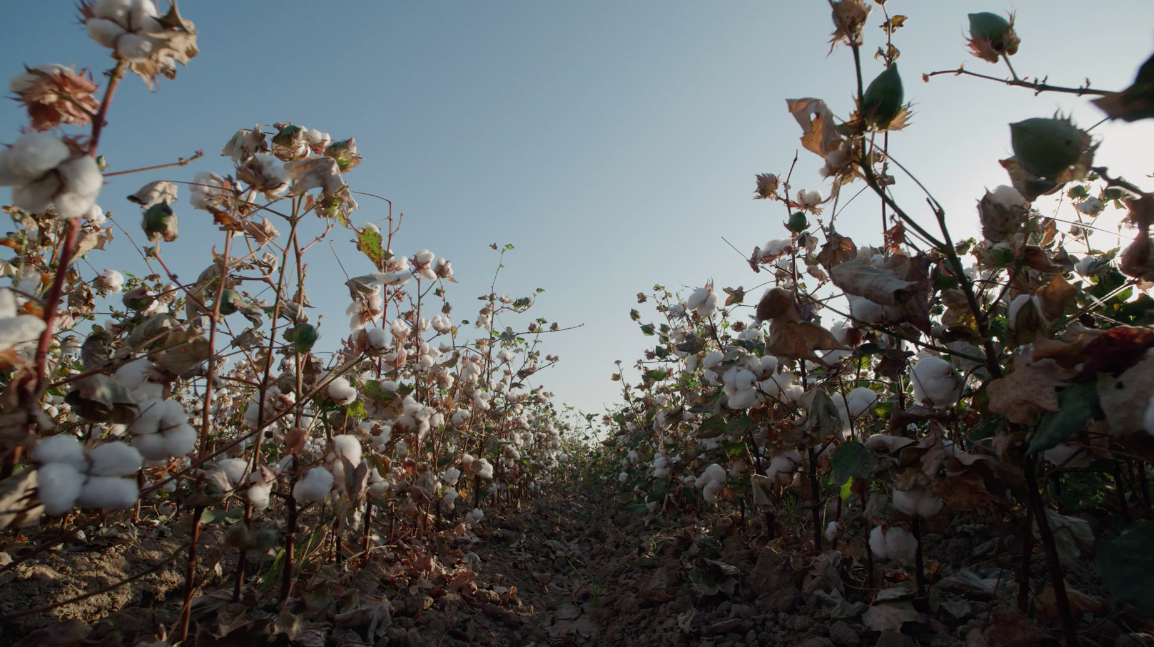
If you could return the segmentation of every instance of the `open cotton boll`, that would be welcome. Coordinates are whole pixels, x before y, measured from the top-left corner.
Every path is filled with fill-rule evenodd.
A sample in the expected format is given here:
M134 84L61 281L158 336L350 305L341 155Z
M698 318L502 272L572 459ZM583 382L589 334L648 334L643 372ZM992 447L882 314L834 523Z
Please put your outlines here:
M230 485L234 487L241 482L244 477L248 465L248 461L242 458L231 458L215 462L215 466L224 472Z
M87 21L86 28L90 37L98 44L103 47L110 49L115 47L117 37L125 33L125 29L112 20L100 18L92 18Z
M790 449L778 454L771 459L769 467L766 470L766 476L777 485L784 486L789 484L792 480L794 474L803 461L800 452L795 449Z
M50 515L61 515L71 510L80 494L85 478L73 465L62 463L48 463L37 469L37 484L39 501L43 504L46 513Z
M198 433L196 429L188 424L181 424L181 425L165 430L162 434L165 441L165 446L169 456L178 457L185 456L195 448L198 437Z
M86 466L83 448L80 442L75 436L65 433L44 438L31 450L31 457L33 461L41 464L62 463L70 465L79 470L84 470Z
M943 506L943 500L934 495L931 489L901 490L894 489L892 495L893 507L910 516L919 516L927 518L937 514Z
M304 503L320 501L327 497L332 488L334 480L333 474L323 467L316 467L309 470L303 479L297 482L293 489L293 495L296 501Z
M163 461L171 456L168 451L167 439L161 434L152 433L143 435L136 436L132 442L132 447L136 448L147 461Z
M717 494L724 488L725 484L723 481L711 481L706 484L702 490L704 500L709 503L714 503L717 498Z
M246 496L251 503L254 510L258 511L262 511L268 508L270 504L270 496L272 485L271 483L260 482L252 485L246 490Z
M441 480L449 486L454 486L458 483L461 471L455 467L449 467L444 473Z
M130 390L135 390L145 382L152 373L153 365L147 358L139 358L121 366L115 371L114 378ZM104 275L105 279L105 284L111 291L119 291L124 281L124 277L114 270L106 270Z
M136 473L143 465L143 456L137 449L121 441L106 442L87 451L87 457L90 464L88 471L90 476L126 476Z
M46 173L69 159L71 153L66 144L54 135L47 133L34 132L24 135L16 140L9 148L0 150L0 186L25 186L39 179Z
M454 490L447 488L442 495L441 500L445 505L448 510L453 510L455 501L458 497L458 493Z
M922 403L928 401L935 407L948 407L957 402L960 397L962 388L962 380L951 364L939 358L932 356L928 356L919 360L914 366L911 372L915 401Z
M371 347L378 350L386 348L389 346L390 338L388 333L382 329L376 328L366 330L367 341Z
M58 167L57 171L63 179L62 192L55 197L54 203L57 214L61 217L70 219L83 217L96 202L103 180L95 159L87 154L72 159Z
M475 508L466 515L467 521L471 523L477 523L484 519L484 512L479 508Z
M361 461L362 455L362 447L360 441L357 437L350 435L341 435L332 437L333 449L338 458L344 458L354 465L358 465Z
M331 382L327 389L327 394L333 399L335 403L342 406L350 404L356 400L357 396L357 392L351 385L347 379L343 377L338 377Z
M475 475L487 480L491 480L494 475L494 467L487 459L481 458L474 461L470 468Z
M135 479L124 478L109 476L93 476L88 478L84 484L77 502L79 506L91 508L110 509L123 509L133 506L139 498L139 489Z
M832 521L828 523L824 533L827 540L833 542L841 533L841 527L839 523L835 521Z
M757 403L759 395L755 389L750 388L745 390L739 391L729 396L726 402L726 406L731 409L737 410L746 409Z
M706 467L700 476L695 480L695 487L700 489L705 487L708 483L715 482L721 482L723 485L727 478L727 474L726 469L715 463Z
M627 472L621 472L618 476L618 481L622 483L626 483L627 482L629 477Z

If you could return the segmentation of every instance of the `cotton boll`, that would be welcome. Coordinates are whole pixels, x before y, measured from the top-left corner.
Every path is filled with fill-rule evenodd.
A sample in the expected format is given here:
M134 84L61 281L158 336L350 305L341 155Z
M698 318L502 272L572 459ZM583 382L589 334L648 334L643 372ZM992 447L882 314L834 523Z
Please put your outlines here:
M1021 294L1013 299L1008 307L1006 321L1007 325L1010 330L1016 330L1018 316L1023 306L1031 301L1034 295L1029 294Z
M62 463L48 463L40 467L37 471L37 483L39 499L44 506L45 512L50 515L61 515L71 510L80 494L85 478L73 465Z
M367 339L370 346L375 349L379 350L388 347L389 343L389 335L384 330L377 328L367 330Z
M360 441L357 437L350 435L341 435L332 437L333 449L337 456L345 458L354 465L358 465L361 461L362 455L362 447Z
M908 515L913 516L917 514L918 501L919 499L918 495L907 491L894 489L892 493L892 503L894 508Z
M934 407L948 407L957 402L961 394L962 386L962 380L950 363L933 356L921 358L914 366L911 372L911 381L913 385L915 401L921 403L928 400Z
M1000 185L990 192L990 196L994 203L1004 207L1025 207L1029 205L1018 190L1011 186L1004 185Z
M309 470L303 479L297 482L293 489L293 496L298 502L305 503L323 500L331 491L334 480L332 473L322 467L316 467Z
M241 482L244 477L248 465L248 461L242 458L231 458L222 460L215 462L215 466L224 472L230 485L234 487Z
M198 438L198 433L196 429L190 425L186 424L178 425L163 432L166 447L169 456L178 457L183 457L195 448Z
M29 133L17 139L12 146L0 152L0 186L25 186L40 178L46 173L68 160L71 154L66 144L54 135L47 133Z
M82 470L86 468L83 447L77 438L69 434L58 434L43 439L31 450L31 457L33 461L41 464L60 463L71 465L77 469Z
M329 397L333 399L335 403L341 406L348 405L357 399L357 392L344 377L338 377L329 384L327 391Z
M910 562L916 557L917 541L911 534L901 527L891 527L885 530L886 555L890 560Z
M120 440L99 445L87 451L87 458L91 465L88 470L90 476L128 476L140 470L143 464L143 456L138 450Z
M454 467L449 467L444 473L442 477L443 482L450 486L454 486L458 483L461 472L460 470Z
M885 539L885 530L879 526L875 526L871 531L869 537L869 547L876 558L883 559L888 559L888 548Z
M102 176L94 158L86 155L73 158L59 166L57 171L63 179L62 193L55 198L55 207L58 215L64 218L78 218L84 216L95 203L103 182Z
M21 186L14 186L11 193L11 202L15 206L31 213L44 213L52 203L54 197L59 191L61 182L57 175L46 175L40 180Z
M470 468L475 475L487 480L491 480L494 475L494 467L487 459L481 458L474 461Z
M702 490L703 499L708 503L714 503L717 498L717 494L724 488L725 484L724 482L715 481L711 481L706 484Z
M91 508L110 509L123 509L133 506L139 498L139 489L135 479L123 478L108 476L91 476L85 482L77 502L79 506Z
M123 365L115 371L114 378L130 390L134 390L146 381L153 368L152 363L146 358L140 358ZM124 277L114 270L106 270L104 274L106 286L113 291L119 291L124 281Z
M841 535L841 527L839 523L835 521L832 521L828 523L824 533L827 540L832 542Z
M453 510L455 501L458 497L458 493L451 489L446 489L441 498L442 502L448 510Z
M130 62L141 62L147 60L151 54L153 49L152 41L145 36L133 33L125 33L116 42L116 52L119 57Z
M626 483L628 480L628 473L624 472L620 472L618 476L618 481L622 483Z
M262 511L268 508L270 504L270 496L272 485L271 483L260 482L252 485L246 490L246 496L251 503L254 510L258 511Z
M125 29L111 20L99 18L92 18L87 21L86 28L91 38L100 46L111 49L115 47L117 37L125 33Z

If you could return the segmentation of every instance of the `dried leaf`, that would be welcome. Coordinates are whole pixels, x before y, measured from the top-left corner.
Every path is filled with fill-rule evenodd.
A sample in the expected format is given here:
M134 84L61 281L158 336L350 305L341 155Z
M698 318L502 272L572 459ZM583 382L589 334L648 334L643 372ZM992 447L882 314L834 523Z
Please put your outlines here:
M787 99L787 106L789 111L795 118L803 130L801 141L804 148L824 158L831 153L842 148L843 138L837 131L833 115L823 100L809 98L792 100Z
M1014 364L1014 371L1007 376L993 380L987 384L987 392L989 399L989 408L992 412L1004 415L1012 422L1023 424L1034 424L1038 414L1044 411L1059 411L1057 387L1064 384L1064 374L1053 360L1031 361L1027 351L1015 357Z

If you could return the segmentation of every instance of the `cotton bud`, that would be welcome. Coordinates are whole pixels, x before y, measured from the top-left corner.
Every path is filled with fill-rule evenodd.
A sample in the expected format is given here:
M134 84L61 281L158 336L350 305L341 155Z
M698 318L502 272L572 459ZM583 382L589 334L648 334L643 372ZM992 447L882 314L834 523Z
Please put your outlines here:
M1076 127L1070 120L1062 118L1034 118L1011 124L1011 143L1013 148L1015 161L1024 169L1035 176L1055 180L1073 166L1078 163L1090 145L1090 136Z
M175 241L179 234L178 222L177 217L169 205L162 202L151 206L144 212L142 226L149 242L156 243L160 241L169 242Z
M867 88L863 97L861 113L867 124L879 129L886 129L897 115L901 112L904 99L904 90L895 61L873 80Z
M1002 55L1008 56L1016 54L1020 41L1013 28L1014 18L1012 14L1008 20L999 15L987 12L969 14L970 32L969 44L974 56L992 63L997 63Z

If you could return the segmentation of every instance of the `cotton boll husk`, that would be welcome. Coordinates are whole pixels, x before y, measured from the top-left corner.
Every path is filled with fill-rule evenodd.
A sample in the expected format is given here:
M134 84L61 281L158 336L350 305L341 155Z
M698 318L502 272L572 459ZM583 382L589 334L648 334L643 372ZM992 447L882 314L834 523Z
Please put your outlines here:
M246 496L251 503L254 510L258 511L262 511L268 508L270 504L270 496L272 484L262 482L251 485L246 492Z
M90 476L126 476L136 473L143 466L143 455L136 449L122 441L106 442L87 451L87 458L91 465L88 470Z
M360 464L362 456L362 447L360 441L357 437L350 435L340 435L332 437L333 449L337 456L345 458L354 465Z
M73 465L62 463L49 463L37 469L37 483L39 498L44 507L46 513L50 515L61 515L71 510L80 494L85 478Z
M68 464L78 469L82 470L86 468L83 447L75 436L65 433L44 438L32 449L31 456L33 461L41 464L58 463Z
M323 500L331 491L334 479L333 474L322 467L316 467L309 470L303 479L297 482L293 489L293 496L298 502L305 503Z
M183 457L195 448L198 438L198 433L196 429L190 425L184 424L171 428L162 433L169 456Z
M218 461L215 464L226 476L230 485L234 487L243 479L247 468L248 461L242 458L231 458Z

